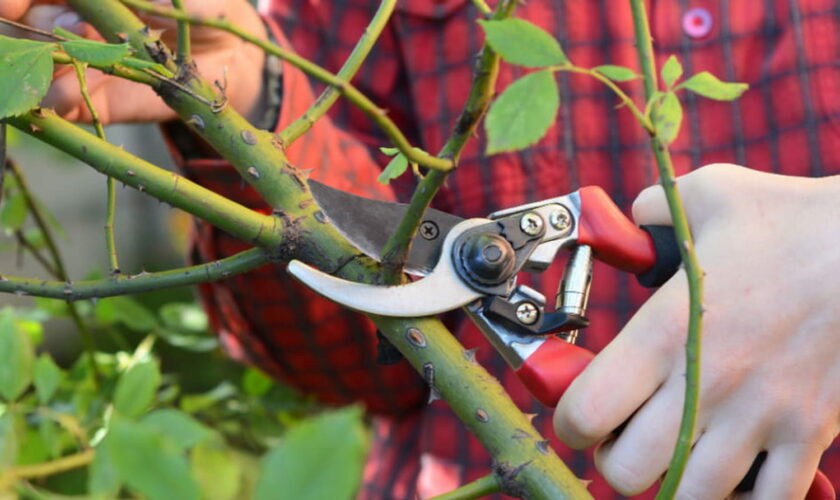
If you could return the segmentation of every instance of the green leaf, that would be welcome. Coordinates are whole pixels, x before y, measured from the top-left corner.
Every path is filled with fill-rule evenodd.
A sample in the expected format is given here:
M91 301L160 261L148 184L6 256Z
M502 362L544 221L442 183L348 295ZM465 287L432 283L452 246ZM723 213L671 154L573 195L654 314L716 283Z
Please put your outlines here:
M95 310L95 316L98 321L106 325L117 323L124 325L135 332L144 333L154 330L158 325L157 319L150 311L133 299L126 297L109 297L111 298L102 299L97 302Z
M16 325L10 309L4 309L0 314L0 396L7 401L14 401L24 392L31 382L35 355L29 336Z
M190 473L189 465L176 446L154 429L139 423L130 421L115 414L111 421L108 433L102 444L107 448L113 465L119 476L131 489L152 500L199 500L200 496L199 490Z
M383 184L388 184L392 180L402 175L408 169L408 162L405 156L401 154L398 154L392 159L377 178L377 181Z
M654 118L654 123L656 127L659 138L666 144L670 144L678 135L682 121L683 115L681 104L674 92L667 92L664 96L662 101L656 111Z
M96 449L93 461L89 469L88 478L88 489L90 494L100 498L116 498L122 484L122 480L111 458L111 454L108 446L103 441Z
M267 393L274 385L274 381L261 371L253 367L249 367L245 371L242 378L242 386L245 393L249 395L258 397Z
M716 100L725 101L730 101L738 98L749 88L748 84L744 83L723 82L711 73L705 71L694 75L683 82L676 88L684 88L704 97Z
M521 149L539 141L554 122L559 108L559 95L553 73L547 69L529 74L512 83L504 91L492 104L484 125L488 135L487 154Z
M41 420L38 429L39 433L47 450L49 459L53 459L57 458L61 455L62 447L62 436L60 428L56 422L47 418Z
M113 402L116 409L123 415L131 417L136 417L144 413L153 403L157 389L160 383L161 377L158 365L155 360L148 359L137 362L130 366L120 377L116 385Z
M207 331L209 324L208 318L205 312L199 305L192 303L168 303L161 307L159 314L165 326L182 330L187 330L195 332L202 332Z
M185 395L181 398L180 403L181 410L191 414L197 413L207 409L217 404L238 394L237 388L229 382L224 381L209 391L202 394L192 395Z
M148 427L156 429L162 434L168 436L174 445L181 449L188 449L213 435L213 431L185 413L172 408L165 408L156 410L143 417L142 423Z
M118 44L111 44L90 40L70 40L72 41L60 42L61 47L73 58L83 62L98 65L112 65L120 62L124 58L129 55L131 50L128 43Z
M19 115L36 106L47 92L52 78L53 71L52 52L57 48L55 44L31 41L0 36L0 65L3 69L0 73L0 118Z
M19 454L17 460L17 464L25 465L46 462L49 458L49 452L42 435L36 428L28 427L23 432L19 432L18 438L20 441Z
M661 73L663 81L668 88L671 88L674 84L683 74L683 67L675 55L671 55L666 61L662 68Z
M359 484L366 453L367 437L363 427L361 411L356 406L329 413L310 419L290 429L280 443L267 454L262 463L261 475L256 485L255 500L352 500Z
M15 192L8 197L0 208L0 224L5 229L10 232L20 229L23 225L29 212L25 198L21 192Z
M230 450L225 447L221 440L208 440L199 444L191 451L190 456L192 473L197 482L202 493L202 498L206 500L235 500L242 484L242 470L239 462L234 459Z
M62 371L55 363L49 354L42 354L37 361L35 365L34 383L39 402L44 405L49 402L62 379Z
M556 39L541 28L525 20L516 18L500 20L478 20L484 30L487 43L507 62L527 67L542 67L565 64L569 61Z
M16 428L14 414L4 409L0 415L0 469L4 469L16 463L18 458L20 444L20 440Z
M380 152L381 152L387 156L394 156L398 154L400 152L398 148L390 147L381 147L379 148Z
M208 317L202 308L196 304L184 303L170 303L161 307L159 314L163 327L156 332L164 340L171 345L195 352L205 352L216 349L219 345L218 340L208 328L209 324Z
M599 65L592 69L602 74L611 80L618 82L630 81L641 77L631 69L623 66L613 65Z

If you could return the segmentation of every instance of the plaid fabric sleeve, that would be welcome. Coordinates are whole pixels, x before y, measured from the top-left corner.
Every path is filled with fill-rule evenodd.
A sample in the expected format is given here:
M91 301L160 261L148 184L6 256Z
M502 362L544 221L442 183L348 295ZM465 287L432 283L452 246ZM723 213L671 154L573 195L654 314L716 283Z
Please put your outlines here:
M291 279L286 273L284 264L271 264L249 273L200 287L201 299L225 348L233 358L259 367L275 377L330 404L345 404L360 401L373 413L396 414L415 409L425 398L425 386L406 361L388 367L376 364L376 333L373 324L364 317L347 311L317 296ZM321 119L302 138L287 148L289 160L300 169L311 170L311 176L340 189L371 197L393 199L390 189L374 181L380 170L366 148L327 119ZM212 155L209 149L176 125L167 125L165 130L177 161L187 177L257 211L267 213L271 210L253 189L246 185L228 163ZM308 80L299 70L287 64L282 69L283 95L277 131L303 114L315 98ZM193 258L202 261L218 259L246 249L248 245L204 223L198 223L193 236ZM288 47L285 36L269 18L267 23L280 43Z

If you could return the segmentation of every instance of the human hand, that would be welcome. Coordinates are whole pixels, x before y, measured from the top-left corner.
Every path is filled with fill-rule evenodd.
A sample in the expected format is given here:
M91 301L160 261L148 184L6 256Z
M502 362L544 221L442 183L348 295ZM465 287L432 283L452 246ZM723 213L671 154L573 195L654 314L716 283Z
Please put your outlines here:
M706 274L700 395L695 442L676 498L722 499L731 493L761 451L769 452L751 494L756 499L793 499L805 497L822 454L840 430L840 310L835 302L840 293L840 177L809 179L766 174L731 165L711 165L678 179L694 238L699 262ZM676 442L683 404L688 300L685 275L682 270L652 296L616 338L591 363L560 400L553 418L557 437L576 449L601 443L595 454L597 468L615 489L625 495L639 494L665 473ZM671 224L663 190L656 186L642 192L632 208L637 224ZM626 420L628 424L617 438L612 432Z
M191 46L193 59L202 75L210 81L228 81L226 92L230 105L251 119L260 115L261 93L264 56L262 50L228 33L212 28L193 26L191 30ZM94 105L104 123L161 121L174 118L176 114L147 86L106 75L91 69L85 74ZM56 25L87 38L102 39L91 26L81 21L78 15L62 1L48 0L1 0L0 5L0 17L5 17L45 31L51 31ZM185 0L185 7L191 13L210 18L222 16L251 32L265 36L265 28L257 13L246 0ZM74 71L57 71L52 85L41 105L53 108L67 119L90 122L91 117L80 95L78 82ZM140 13L140 17L153 28L164 30L162 37L165 43L174 50L177 35L176 22ZM170 0L157 0L153 2L171 8ZM13 36L30 36L32 34L15 30ZM10 32L4 26L5 35Z

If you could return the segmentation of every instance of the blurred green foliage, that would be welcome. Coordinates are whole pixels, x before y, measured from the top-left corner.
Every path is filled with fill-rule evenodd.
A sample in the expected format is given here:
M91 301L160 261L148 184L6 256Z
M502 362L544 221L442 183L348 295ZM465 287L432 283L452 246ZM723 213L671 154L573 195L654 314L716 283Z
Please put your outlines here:
M121 498L161 500L299 499L302 491L318 492L315 498L352 499L358 488L368 443L368 434L360 408L329 410L259 371L233 362L224 355L214 334L210 331L207 316L189 289L171 289L140 295L76 302L72 305L95 339L96 349L57 358L44 341L44 325L70 318L70 305L62 300L35 298L29 306L0 307L0 499L71 499L101 500ZM0 252L39 253L48 274L51 259L41 231L63 234L57 218L48 213L45 229L36 224L13 176L6 176L0 208ZM90 271L86 279L101 277L101 272Z

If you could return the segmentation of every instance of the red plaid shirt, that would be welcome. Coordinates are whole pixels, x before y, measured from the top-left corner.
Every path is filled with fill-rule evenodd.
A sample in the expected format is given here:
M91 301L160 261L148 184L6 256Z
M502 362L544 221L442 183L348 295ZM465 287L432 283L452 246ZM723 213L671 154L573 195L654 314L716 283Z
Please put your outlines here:
M735 103L715 102L685 95L685 123L671 151L678 174L711 162L733 162L766 171L815 176L840 173L840 8L837 0L763 0L759 1L649 0L648 7L659 65L672 53L681 58L687 74L708 70L726 80L750 83L750 90ZM202 293L219 332L233 356L256 364L286 382L336 405L362 400L375 415L373 445L360 498L412 499L446 491L489 472L489 457L477 441L442 402L425 405L426 391L419 377L404 363L389 368L375 364L375 334L370 322L321 299L290 281L280 264L204 287ZM554 196L591 184L601 185L623 207L655 179L646 136L627 110L617 109L614 95L586 76L559 75L561 102L560 118L540 144L521 152L484 157L485 136L469 143L458 168L436 200L436 207L464 216L482 216L497 209ZM354 83L390 114L417 146L433 152L442 146L464 101L470 83L472 64L482 39L477 12L469 0L401 0L396 13ZM293 162L336 187L372 196L393 197L373 180L386 159L375 148L389 143L363 114L341 100L324 120L288 150ZM637 68L629 6L627 1L590 0L529 0L516 13L553 33L576 65L617 64ZM266 16L278 40L332 71L339 69L377 6L377 0L275 0ZM582 342L595 351L605 346L648 295L632 277L597 264L589 309L592 324L582 335ZM461 319L453 327L466 347L478 347L478 360L504 383L516 403L526 412L538 413L534 425L551 437L551 413L534 401L474 327ZM225 163L191 154L182 158L187 176L255 209L267 208ZM280 127L301 115L321 87L286 64ZM616 497L593 468L590 453L570 451L554 439L556 451L583 478L595 480L589 490L599 499ZM214 259L245 249L245 245L212 228L202 226L197 239L201 259ZM840 454L831 449L823 458L822 469L840 488ZM551 297L560 274L556 266L531 281ZM522 69L502 64L498 90L522 74ZM406 199L413 181L406 176L393 184L397 198ZM641 95L640 81L622 85L634 96ZM699 6L707 17L691 17L689 10Z

